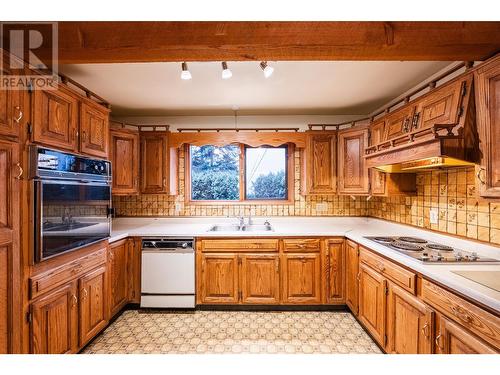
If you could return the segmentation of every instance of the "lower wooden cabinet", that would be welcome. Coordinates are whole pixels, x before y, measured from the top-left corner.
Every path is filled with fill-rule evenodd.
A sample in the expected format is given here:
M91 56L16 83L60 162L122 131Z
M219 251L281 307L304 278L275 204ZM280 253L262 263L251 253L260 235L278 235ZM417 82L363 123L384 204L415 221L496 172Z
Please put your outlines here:
M106 278L106 267L102 266L79 279L79 334L79 344L81 348L107 325L107 299L109 298L106 292L107 283Z
M52 354L75 353L78 349L78 306L77 283L74 281L59 287L52 292L32 303L31 308L31 352L35 354Z
M345 279L345 254L344 239L336 239L334 240L329 240L327 247L328 269L328 278L327 276L328 284L327 303L332 304L341 304L345 303L345 288L346 284Z
M497 354L498 352L493 348L464 328L441 315L438 321L439 327L437 331L435 340L437 353L446 354Z
M389 292L387 302L387 339L386 352L396 354L431 354L433 346L434 318L435 316L434 310L429 307L416 297L403 289L389 282Z
M321 286L322 282L321 271L321 254L319 253L286 253L282 255L282 302L285 304L321 304Z
M279 304L280 300L279 291L279 256L276 254L265 255L261 254L247 254L239 256L240 265L241 296L240 294L241 303L246 304Z
M347 306L348 306L353 314L357 316L359 311L358 300L359 276L359 245L346 239L345 245L346 267L345 277L346 281L346 297L345 297Z
M385 346L386 342L386 300L387 280L381 275L362 263L360 264L359 293L359 319L372 336L381 346Z
M130 240L125 239L113 243L109 245L108 259L109 267L110 299L109 297L110 304L109 308L110 316L112 316L119 312L127 303L129 299L128 283L131 278L129 276L129 272L128 257Z
M235 304L239 302L238 271L238 255L234 254L201 254L201 274L198 279L198 290L200 302L207 304Z

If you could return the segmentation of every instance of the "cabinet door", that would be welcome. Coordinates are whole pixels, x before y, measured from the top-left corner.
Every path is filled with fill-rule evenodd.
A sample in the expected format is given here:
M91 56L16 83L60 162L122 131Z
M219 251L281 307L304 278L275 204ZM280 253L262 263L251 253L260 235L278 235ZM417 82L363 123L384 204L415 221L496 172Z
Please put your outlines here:
M112 165L112 195L130 195L139 193L138 179L139 169L139 136L137 132L119 131L111 130L110 153L110 158Z
M307 134L307 139L303 165L303 171L305 183L305 188L303 192L306 194L334 194L336 191L336 134L332 132L322 132L314 133Z
M328 303L345 303L345 255L344 240L337 240L333 241L329 241L328 246L328 288Z
M240 255L241 263L240 275L241 285L241 302L244 304L279 304L279 255L246 254Z
M127 261L128 265L128 298L131 303L140 303L141 289L141 238L133 238L128 240L128 257Z
M128 282L129 278L128 271L128 247L129 241L126 239L110 244L108 253L109 257L109 263L110 297L110 318L121 310L121 309L128 301Z
M13 330L13 324L9 324L10 320L14 321L19 314L16 310L19 303L19 293L11 293L13 286L10 280L17 280L18 276L19 252L19 212L18 208L19 204L19 180L16 179L17 169L16 165L18 161L18 147L17 143L2 141L0 139L0 353L8 353Z
M282 267L283 271L282 278L282 301L286 304L317 304L321 303L321 253L287 253L282 255Z
M75 353L78 349L78 300L76 288L76 284L73 282L60 287L48 295L32 303L31 310L32 315L31 330L31 352L35 354L52 354Z
M437 332L436 339L437 352L444 354L494 354L498 352L480 339L476 337L464 328L441 315L439 322L439 331Z
M19 136L20 125L19 124L23 115L23 112L20 105L20 97L22 92L18 90L6 90L2 89L0 92L0 135L9 136Z
M96 104L92 104L82 103L80 111L80 152L93 156L107 158L108 156L109 130L109 114L107 109L103 108L98 108Z
M164 193L168 192L168 171L167 148L167 135L164 133L148 133L144 132L141 136L141 193Z
M497 146L500 144L500 55L495 58L480 68L475 73L475 80L477 87L476 93L477 113L476 118L480 142L481 156L481 168L478 172L480 196L495 198L500 197L500 147Z
M371 168L370 173L370 177L371 193L372 195L385 196L386 194L386 177L387 179L386 173L383 172L375 168Z
M201 302L207 304L236 304L239 302L238 275L238 256L235 254L202 254L201 259L201 278L199 281L199 286L198 291L201 291Z
M78 98L61 86L56 90L35 90L34 95L32 141L48 146L65 149L71 151L78 151L77 137L78 119Z
M107 297L105 293L106 289L106 267L103 266L83 276L79 281L79 329L80 327L79 343L80 347L84 346L90 340L106 326L107 322L107 318L106 301Z
M346 240L345 246L346 262L346 304L350 309L353 314L357 316L359 311L358 306L359 271L359 248L357 244L351 241Z
M387 282L384 277L362 263L360 267L359 296L359 319L377 342L384 347L386 343L385 335L386 323L386 294Z
M369 175L368 168L365 167L365 161L364 157L365 149L368 144L368 128L351 129L340 131L338 135L338 158L339 162L338 173L338 180L339 194L369 194Z
M416 297L391 283L389 290L387 316L387 335L388 339L386 349L386 353L407 354L432 354L432 349L434 326L434 311L422 302Z
M407 106L388 114L386 118L385 133L384 140L390 140L396 137L403 135L411 130L411 122L413 118L414 110L414 106Z

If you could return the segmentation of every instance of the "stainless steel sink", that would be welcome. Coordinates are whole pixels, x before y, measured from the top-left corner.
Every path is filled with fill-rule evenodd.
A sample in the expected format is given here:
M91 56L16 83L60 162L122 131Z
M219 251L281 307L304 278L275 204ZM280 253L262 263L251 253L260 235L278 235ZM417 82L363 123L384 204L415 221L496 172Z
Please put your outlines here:
M231 232L246 231L244 232L251 231L272 231L273 229L270 224L249 224L241 226L237 225L225 224L216 225L212 226L209 230L211 232Z
M267 224L252 224L248 225L244 225L242 228L242 231L272 231L273 229L271 225Z

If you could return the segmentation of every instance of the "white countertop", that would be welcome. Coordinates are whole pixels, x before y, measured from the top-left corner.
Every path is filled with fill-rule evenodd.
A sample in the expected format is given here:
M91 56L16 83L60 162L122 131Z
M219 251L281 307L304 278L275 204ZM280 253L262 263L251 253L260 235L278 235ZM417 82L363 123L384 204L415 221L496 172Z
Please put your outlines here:
M363 237L366 236L380 236L403 235L416 236L468 251L475 251L481 256L490 257L500 259L500 247L470 241L408 226L373 218L357 217L278 217L268 218L275 231L267 232L207 232L213 224L233 223L238 222L233 218L185 218L118 218L113 220L110 243L129 236L145 237L152 236L230 237L270 237L293 236L344 236L364 246L414 270L431 279L443 284L456 291L491 308L500 313L500 292L494 290L453 273L452 271L469 270L500 271L500 262L496 264L425 264ZM253 218L256 223L263 223L266 218Z

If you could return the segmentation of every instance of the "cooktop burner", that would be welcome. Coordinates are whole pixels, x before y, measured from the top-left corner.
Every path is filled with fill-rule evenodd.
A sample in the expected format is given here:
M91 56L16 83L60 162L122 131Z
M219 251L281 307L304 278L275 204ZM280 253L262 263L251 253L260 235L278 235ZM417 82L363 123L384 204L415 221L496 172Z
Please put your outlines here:
M459 262L463 263L474 262L500 262L500 259L487 258L480 256L475 252L471 252L458 249L449 246L427 241L423 239L409 236L377 236L373 237L366 237L380 245L404 255L426 263L454 263Z
M454 249L452 247L445 245L431 243L426 245L426 247L429 249L443 251L454 251Z
M423 246L407 242L394 241L396 242L390 242L390 246L401 250L410 251L421 251L424 249Z
M421 243L423 244L429 242L427 241L419 238L411 237L399 237L398 239L401 241L411 243Z

